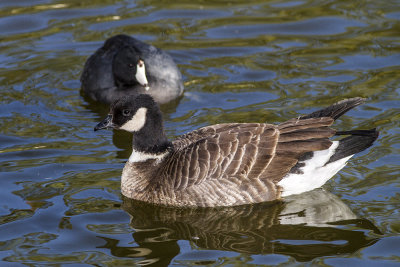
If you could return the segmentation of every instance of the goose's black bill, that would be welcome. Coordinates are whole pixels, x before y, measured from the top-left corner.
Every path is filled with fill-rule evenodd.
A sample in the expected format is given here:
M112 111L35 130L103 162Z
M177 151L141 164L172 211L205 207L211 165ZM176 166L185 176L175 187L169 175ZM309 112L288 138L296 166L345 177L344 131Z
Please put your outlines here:
M112 122L112 115L109 114L103 121L99 123L95 126L94 131L105 129L111 128L115 128L113 123Z

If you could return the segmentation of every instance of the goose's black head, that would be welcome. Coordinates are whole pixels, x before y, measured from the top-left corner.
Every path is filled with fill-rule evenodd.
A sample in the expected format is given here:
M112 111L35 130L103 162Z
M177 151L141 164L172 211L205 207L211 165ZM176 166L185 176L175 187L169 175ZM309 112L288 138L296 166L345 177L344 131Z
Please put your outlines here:
M149 94L140 94L138 95L130 95L119 99L114 102L107 117L103 121L96 125L94 129L95 131L108 128L121 129L133 133L133 145L136 150L155 153L163 151L171 145L164 133L162 115L158 105Z
M115 81L117 85L127 86L131 86L140 85L144 87L148 90L149 89L148 84L145 67L145 63L141 56L141 54L138 50L131 46L124 46L119 49L114 58L112 64L112 69Z

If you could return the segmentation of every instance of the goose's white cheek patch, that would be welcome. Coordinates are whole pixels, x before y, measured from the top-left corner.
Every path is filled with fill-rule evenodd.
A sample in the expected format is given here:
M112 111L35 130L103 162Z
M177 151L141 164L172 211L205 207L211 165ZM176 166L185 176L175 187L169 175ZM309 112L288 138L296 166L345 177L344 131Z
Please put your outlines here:
M147 108L141 107L143 108L139 108L133 117L119 128L121 129L130 132L136 132L143 128L144 124L145 126L146 118Z

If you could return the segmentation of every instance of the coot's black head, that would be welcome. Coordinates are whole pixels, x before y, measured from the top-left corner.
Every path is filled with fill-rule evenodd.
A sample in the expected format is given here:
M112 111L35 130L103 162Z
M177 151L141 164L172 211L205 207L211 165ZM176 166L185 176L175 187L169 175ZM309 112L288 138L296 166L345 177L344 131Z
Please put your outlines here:
M124 46L119 49L115 56L113 60L112 67L114 78L117 85L130 86L140 85L144 87L149 90L145 67L145 63L141 56L141 54L138 50L131 46Z

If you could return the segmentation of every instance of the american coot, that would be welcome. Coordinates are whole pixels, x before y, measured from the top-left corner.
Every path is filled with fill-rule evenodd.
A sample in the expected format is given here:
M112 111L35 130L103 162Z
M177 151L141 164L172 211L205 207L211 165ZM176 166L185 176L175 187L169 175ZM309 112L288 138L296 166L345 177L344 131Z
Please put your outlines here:
M116 99L129 94L137 94L144 93L149 94L160 104L166 103L180 96L183 92L182 76L171 56L162 50L126 35L117 35L105 41L104 45L100 48L86 61L81 78L82 88L85 94L86 94L96 101L110 104Z
M365 101L361 98L354 98L341 101L327 108L275 125L263 123L232 123L220 124L204 127L181 136L172 142L168 141L163 129L162 115L158 106L150 96L142 95L121 98L114 103L107 118L96 126L95 130L107 128L122 129L133 133L133 151L123 170L121 183L122 193L126 197L152 203L179 206L230 206L275 200L285 196L302 193L320 187L343 167L351 156L371 146L378 136L376 129L369 130L337 131L329 127L336 119L349 110ZM338 141L328 139L335 135L348 135Z

